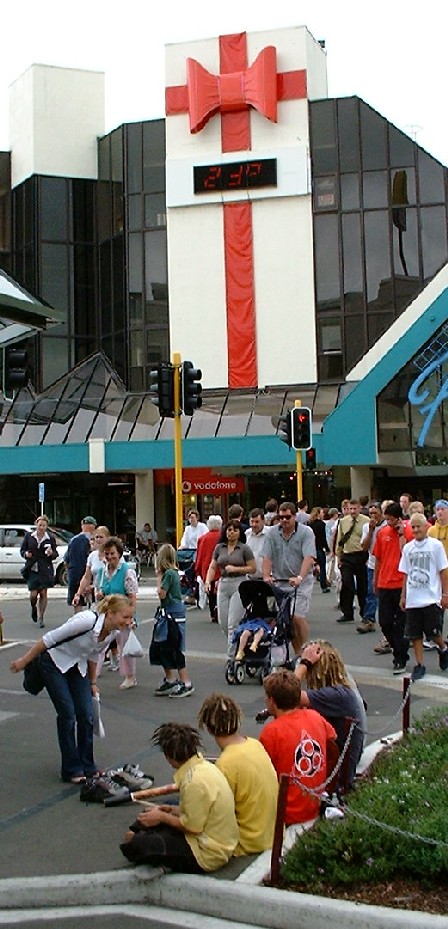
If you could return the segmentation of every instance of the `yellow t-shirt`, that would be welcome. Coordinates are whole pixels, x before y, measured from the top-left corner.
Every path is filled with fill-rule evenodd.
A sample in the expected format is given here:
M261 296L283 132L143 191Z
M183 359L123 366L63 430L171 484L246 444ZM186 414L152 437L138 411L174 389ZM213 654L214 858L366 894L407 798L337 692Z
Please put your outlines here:
M236 815L240 833L240 840L234 852L235 855L253 854L272 848L278 795L278 781L276 773L269 756L259 741L253 738L246 738L244 742L227 745L222 752L216 764L226 777L234 796Z
M442 542L446 553L448 558L448 526L443 526L437 522L427 530L427 535L438 540Z
M207 761L199 753L192 757L175 771L174 780L179 789L180 820L185 830L185 837L200 867L207 871L214 871L226 864L234 852L239 839L239 833L235 813L233 794L225 777L214 765Z

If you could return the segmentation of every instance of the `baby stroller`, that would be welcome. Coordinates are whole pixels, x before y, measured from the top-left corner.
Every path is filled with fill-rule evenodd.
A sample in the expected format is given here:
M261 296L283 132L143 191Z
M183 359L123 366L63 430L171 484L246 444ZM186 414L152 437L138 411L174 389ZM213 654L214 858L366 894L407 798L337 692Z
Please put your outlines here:
M176 551L178 565L181 589L183 595L196 595L196 581L194 567L196 556L196 549L180 549Z
M225 672L226 681L230 684L242 684L247 676L253 678L258 677L260 684L269 673L276 668L287 666L289 658L289 647L291 620L291 597L280 597L269 583L262 580L248 580L241 583L238 590L245 612L243 619L235 631L233 641L235 656L228 660ZM251 638L244 649L244 658L240 660L235 659L239 649L239 641L245 628L254 630L262 625L262 621L266 622L266 629L256 651L251 651Z

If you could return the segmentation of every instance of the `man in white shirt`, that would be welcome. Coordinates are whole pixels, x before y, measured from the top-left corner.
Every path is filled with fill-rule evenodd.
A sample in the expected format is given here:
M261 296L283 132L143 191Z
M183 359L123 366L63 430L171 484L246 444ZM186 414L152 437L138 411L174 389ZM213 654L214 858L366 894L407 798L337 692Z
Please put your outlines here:
M180 542L180 549L196 549L198 540L202 536L208 532L206 524L199 521L199 512L192 508L188 513L187 517L189 522L185 529Z
M441 670L448 670L448 649L442 635L443 611L448 605L448 560L442 543L438 540L427 536L427 521L423 514L416 513L411 516L410 523L415 538L403 546L398 570L404 575L400 604L401 609L406 611L406 635L412 643L417 663L412 673L412 680L417 681L424 677L426 669L423 663L423 635L435 641L439 650L439 666Z
M259 579L263 577L263 552L265 540L271 528L265 525L264 511L260 508L255 508L249 512L250 527L246 532L246 541L254 554L257 568L256 573L251 577Z

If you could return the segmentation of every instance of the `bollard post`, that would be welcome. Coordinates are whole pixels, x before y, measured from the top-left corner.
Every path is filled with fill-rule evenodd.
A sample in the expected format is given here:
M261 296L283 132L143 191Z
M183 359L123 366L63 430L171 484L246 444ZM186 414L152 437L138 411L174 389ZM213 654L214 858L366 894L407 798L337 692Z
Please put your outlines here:
M270 884L274 885L278 883L280 872L280 865L284 834L284 825L286 802L289 780L289 776L283 773L280 778L277 806L276 818L273 843L271 857Z
M407 695L408 698L403 706L402 717L402 731L404 735L409 731L410 725L410 702L411 696L409 690L411 679L408 675L403 678L403 699L404 701Z

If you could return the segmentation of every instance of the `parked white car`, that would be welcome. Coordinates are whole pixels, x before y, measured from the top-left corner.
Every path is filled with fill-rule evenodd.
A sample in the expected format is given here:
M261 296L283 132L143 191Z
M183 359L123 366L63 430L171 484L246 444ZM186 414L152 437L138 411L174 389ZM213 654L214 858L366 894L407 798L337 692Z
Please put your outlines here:
M20 554L21 545L26 533L34 531L35 526L26 524L9 524L0 525L0 580L17 580L22 581L21 570L25 563ZM64 559L69 541L73 534L65 530L49 527L49 531L55 536L57 545L58 557L54 562L56 584L64 585L67 583L66 567Z

